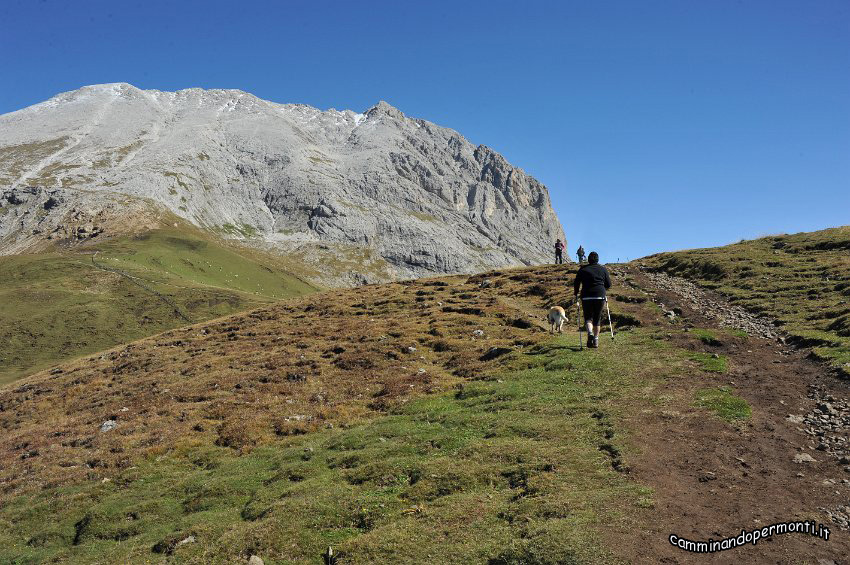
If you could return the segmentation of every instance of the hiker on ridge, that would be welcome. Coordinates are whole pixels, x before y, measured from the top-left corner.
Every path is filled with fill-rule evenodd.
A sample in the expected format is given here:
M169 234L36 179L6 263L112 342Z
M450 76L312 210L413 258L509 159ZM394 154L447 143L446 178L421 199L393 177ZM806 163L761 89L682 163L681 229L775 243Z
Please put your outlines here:
M565 244L558 238L554 246L555 250L556 264L563 264L563 252L565 249Z
M577 255L580 266L584 261L585 257L585 252L583 248L584 247L580 245L580 246L577 250Z
M606 290L610 288L611 282L607 269L603 266L598 264L599 257L595 251L588 255L588 264L580 267L574 281L574 294L576 299L581 298L583 311L588 334L587 348L598 348L598 337L600 332L602 311L606 297Z

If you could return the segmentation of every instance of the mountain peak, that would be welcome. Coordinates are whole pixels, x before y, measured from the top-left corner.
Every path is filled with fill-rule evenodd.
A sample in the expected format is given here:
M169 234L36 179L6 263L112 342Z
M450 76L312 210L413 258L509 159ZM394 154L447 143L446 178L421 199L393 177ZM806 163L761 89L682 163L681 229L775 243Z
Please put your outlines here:
M371 118L383 115L389 116L398 119L402 119L406 116L399 110L385 101L381 99L379 102L369 109L366 113L367 117Z
M8 199L0 190L0 202L16 206L14 214L0 209L0 254L13 243L20 249L63 238L84 245L88 238L75 237L66 216L82 209L94 211L81 233L89 235L101 210L113 210L114 198L138 199L214 231L287 250L309 244L352 246L377 259L369 277L357 271L318 272L325 286L535 263L549 259L549 240L565 239L545 187L487 149L475 147L456 132L407 116L384 100L361 114L265 101L241 90L188 88L174 92L139 89L125 82L85 86L13 115L0 116L0 150L26 148L10 165L0 164L0 185L15 189ZM116 211L115 219L96 227L118 234L124 218Z
M117 82L115 83L108 83L88 85L80 87L80 88L65 94L78 94L101 93L115 94L116 95L131 93L140 93L144 91L128 83L122 82Z

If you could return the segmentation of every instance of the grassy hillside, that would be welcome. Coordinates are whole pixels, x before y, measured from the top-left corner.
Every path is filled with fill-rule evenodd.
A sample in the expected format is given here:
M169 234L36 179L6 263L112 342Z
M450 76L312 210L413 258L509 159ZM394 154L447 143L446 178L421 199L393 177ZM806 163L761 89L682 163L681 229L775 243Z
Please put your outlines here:
M723 247L656 254L640 261L644 264L671 274L688 278L703 286L716 290L744 308L776 319L793 340L804 345L813 346L815 355L831 364L846 375L850 375L850 225L816 232L766 237Z
M193 322L217 317L279 299L313 292L315 288L290 274L280 259L256 251L232 248L191 227L162 228L136 236L126 236L89 245L37 254L0 257L0 384L62 361Z
M543 315L553 303L570 308L572 266L543 266L468 276L445 277L314 294L263 305L251 311L175 329L37 373L0 390L0 563L240 563L257 554L268 563L316 563L329 545L338 553L338 563L486 563L490 565L702 561L670 545L670 532L700 540L739 533L741 528L793 519L825 521L837 531L829 541L792 534L735 550L728 558L742 562L804 562L847 555L850 544L822 510L846 505L846 491L836 483L839 455L819 451L798 424L817 402L806 395L822 368L776 342L717 327L672 292L655 288L645 275L630 267L614 267L611 307L618 333L614 342L604 335L601 349L579 351L574 319L560 336L547 333ZM147 269L156 256L163 277L182 269L166 251L119 254L117 246L97 261ZM653 300L677 307L681 314L669 319ZM220 265L219 277L205 286L235 278ZM175 245L165 233L149 247ZM795 462L800 452L812 455L810 463ZM835 388L833 406L840 406L841 389ZM204 277L216 275L205 263Z
M638 289L618 287L616 309L620 330L616 347L606 341L601 350L578 351L576 331L552 338L543 328L543 309L554 302L570 306L564 267L548 267L489 274L490 285L481 289L482 275L367 287L267 306L253 312L166 333L27 379L16 388L0 392L0 486L0 560L7 562L142 562L231 563L258 553L269 563L315 563L329 544L338 550L341 563L614 563L624 548L611 540L652 520L653 490L629 478L629 460L635 450L630 420L639 413L666 409L674 403L664 384L697 373L708 383L685 402L701 413L700 427L713 412L720 426L749 417L746 402L722 384L723 358L702 353L698 334L680 333L676 344L666 342L660 312ZM107 419L116 422L114 430L99 431ZM716 331L724 341L747 339Z

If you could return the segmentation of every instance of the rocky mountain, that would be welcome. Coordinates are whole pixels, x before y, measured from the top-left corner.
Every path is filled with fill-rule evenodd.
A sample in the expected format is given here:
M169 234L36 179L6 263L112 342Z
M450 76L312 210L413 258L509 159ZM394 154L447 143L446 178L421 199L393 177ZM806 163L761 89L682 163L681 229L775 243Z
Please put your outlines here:
M554 238L566 238L552 207L546 187L484 145L474 146L455 131L409 117L383 101L363 113L268 102L242 91L189 89L176 92L144 90L122 83L83 87L22 110L0 116L0 254L13 254L43 246L45 241L78 242L150 224L163 208L206 229L284 253L299 251L307 262L360 256L370 268L350 269L341 280L350 283L442 273L465 272L548 261Z

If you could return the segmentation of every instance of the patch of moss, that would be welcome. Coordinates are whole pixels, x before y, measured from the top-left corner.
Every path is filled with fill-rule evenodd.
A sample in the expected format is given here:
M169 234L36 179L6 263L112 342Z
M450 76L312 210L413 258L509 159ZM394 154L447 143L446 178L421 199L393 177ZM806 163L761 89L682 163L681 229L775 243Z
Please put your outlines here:
M706 408L714 412L720 417L728 421L735 421L749 419L751 416L751 409L746 400L734 394L729 386L713 388L702 389L696 392L696 398L695 405L701 407Z
M702 369L709 372L725 373L728 369L728 363L726 357L722 355L697 352L698 353L689 353L689 358L699 363Z

